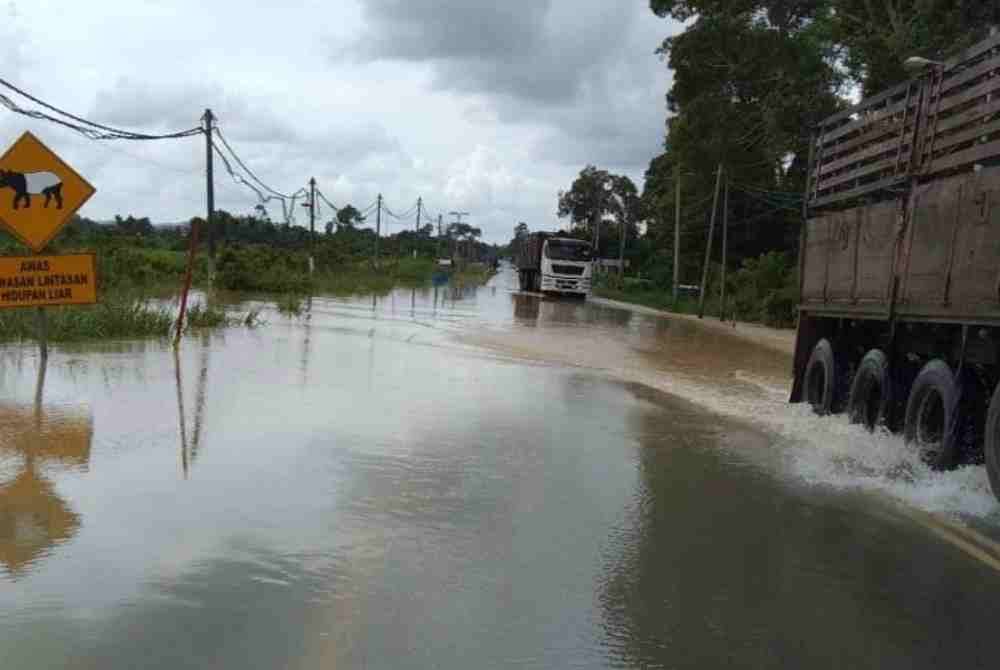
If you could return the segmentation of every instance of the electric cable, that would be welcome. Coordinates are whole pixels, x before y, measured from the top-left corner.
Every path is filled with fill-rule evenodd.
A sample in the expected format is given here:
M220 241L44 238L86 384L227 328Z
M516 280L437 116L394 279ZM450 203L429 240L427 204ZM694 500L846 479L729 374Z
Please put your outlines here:
M55 113L72 120L76 123L64 120L36 110L29 110L21 107L7 96L0 94L0 104L17 113L41 120L45 120L59 124L74 130L94 140L108 139L151 140L180 139L205 132L200 126L181 131L161 134L148 134L125 130L97 123L67 112L36 97L0 78L0 85Z
M276 196L286 198L291 197L272 188L262 181L246 164L239 156L228 142L217 124L214 128L215 133L222 142L225 147L236 162L246 173L249 177L257 183L260 187Z

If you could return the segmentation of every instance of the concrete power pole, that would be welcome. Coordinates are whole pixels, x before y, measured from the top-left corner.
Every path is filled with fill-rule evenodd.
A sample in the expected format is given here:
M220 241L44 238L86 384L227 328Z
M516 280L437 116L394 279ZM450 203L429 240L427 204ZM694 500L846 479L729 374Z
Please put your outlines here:
M619 261L619 280L623 279L624 275L624 256L626 243L627 227L624 215L621 222L620 248Z
M377 268L379 261L380 226L381 224L382 195L379 193L377 197L377 207L376 230L376 235L374 249L374 264Z
M728 236L729 204L729 178L727 174L724 189L722 229L722 261L721 274L720 297L720 320L725 321L726 295L726 290L725 286L726 282Z
M718 206L719 194L721 186L722 174L723 169L721 162L717 169L717 176L713 201L713 208L706 246L700 289L698 317L703 319L710 257L714 230Z
M206 140L206 197L207 213L206 224L210 263L210 269L214 262L216 251L215 235L213 222L214 214L214 186L213 163L213 127L214 115L210 109L206 109L202 119L204 123L204 129Z
M413 257L417 258L417 246L419 242L419 234L421 221L422 207L422 197L418 197L415 230L415 239L413 253Z
M439 213L438 218L438 226L437 245L436 256L437 254L437 259L441 259L441 239L443 235L443 215Z
M316 205L316 181L314 177L309 181L310 191L309 209L310 223L310 240L309 245L310 249L309 262L308 260L310 274L314 273L315 263L314 253L315 245L315 227Z
M675 192L675 215L674 238L674 255L673 278L673 299L675 306L679 298L680 264L680 236L681 202L681 175L680 164L676 163L674 170Z
M467 212L459 211L452 211L448 213L456 217L456 220L452 223L458 224L462 224L462 217L467 216L471 213ZM461 251L461 247L456 245L458 245L458 241L454 239L453 244L457 246L453 246L453 256L455 250Z

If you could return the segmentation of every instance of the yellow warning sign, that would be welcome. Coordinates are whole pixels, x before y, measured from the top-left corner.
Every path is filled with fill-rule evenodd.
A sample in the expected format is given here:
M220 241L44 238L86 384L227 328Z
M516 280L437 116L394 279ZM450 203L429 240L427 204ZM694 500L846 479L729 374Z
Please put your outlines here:
M81 206L93 195L96 189L72 169L30 132L25 132L0 159L0 220L13 234L37 253L43 249Z
M0 307L21 307L92 304L97 302L96 272L94 254L67 254L59 255L16 257L0 257Z

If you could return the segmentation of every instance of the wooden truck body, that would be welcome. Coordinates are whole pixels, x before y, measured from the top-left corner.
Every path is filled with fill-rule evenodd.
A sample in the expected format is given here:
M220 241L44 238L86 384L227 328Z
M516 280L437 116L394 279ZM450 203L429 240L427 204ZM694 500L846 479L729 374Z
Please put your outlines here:
M848 412L854 421L904 431L904 437L935 468L985 461L995 493L1000 494L1000 243L1000 35L994 35L945 63L931 65L919 76L823 120L812 141L799 259L801 299L791 401L808 401L821 413Z

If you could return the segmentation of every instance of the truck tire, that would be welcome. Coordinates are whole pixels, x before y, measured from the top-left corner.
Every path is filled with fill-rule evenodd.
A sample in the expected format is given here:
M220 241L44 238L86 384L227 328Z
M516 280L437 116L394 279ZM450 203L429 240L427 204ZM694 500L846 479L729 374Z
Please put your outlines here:
M541 293L541 283L542 285L541 270L537 270L532 272L532 290L537 293Z
M922 459L935 470L949 469L955 465L957 453L959 418L959 389L950 366L944 360L934 359L923 366L913 383L907 402L904 429L904 442L920 450Z
M518 270L519 290L524 291L528 290L528 278L529 274L527 270Z
M817 414L822 416L829 414L834 410L838 385L840 383L833 346L828 339L823 338L814 346L805 368L804 378L805 390L805 399Z
M879 349L872 349L865 354L856 371L851 388L847 406L848 415L851 423L862 424L867 430L873 431L877 426L886 423L891 400L892 382L889 374L888 359L884 352Z
M985 428L984 445L984 458L990 485L995 496L1000 501L1000 384L998 384L989 403Z

